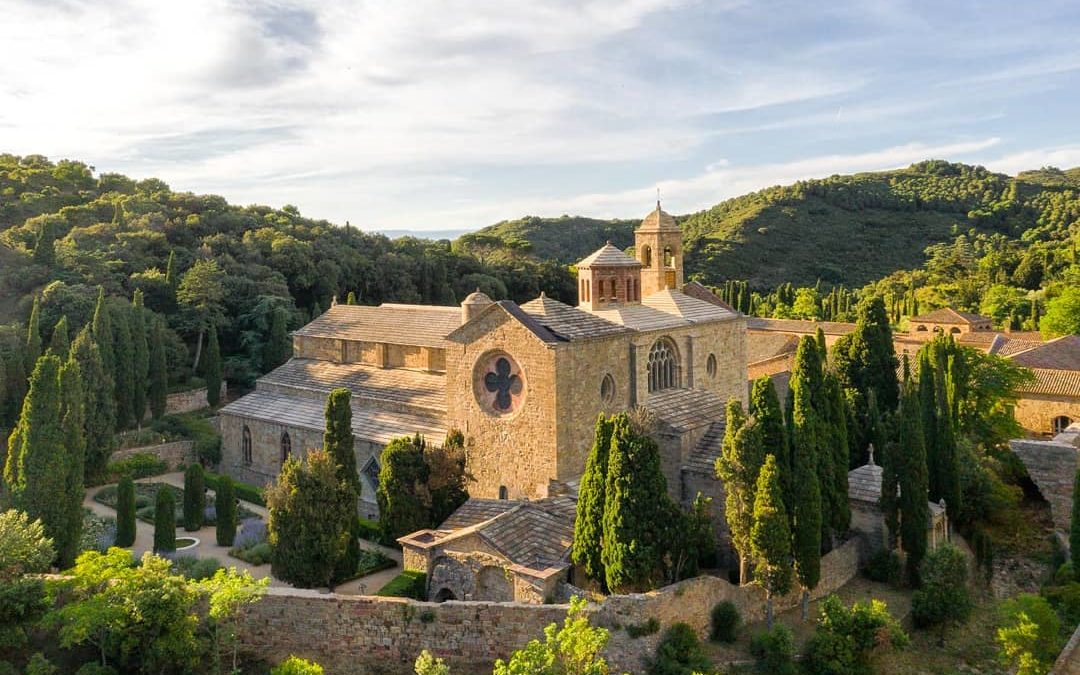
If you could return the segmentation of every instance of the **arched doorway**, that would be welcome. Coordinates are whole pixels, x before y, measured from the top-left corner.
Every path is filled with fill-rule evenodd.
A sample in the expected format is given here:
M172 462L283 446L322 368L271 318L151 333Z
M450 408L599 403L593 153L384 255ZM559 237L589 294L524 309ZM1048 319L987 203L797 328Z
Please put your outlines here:
M444 587L437 592L433 599L434 602L441 603L450 600L455 600L457 599L452 591L448 588Z
M1052 425L1051 423L1052 433L1055 435L1062 433L1072 422L1072 418L1062 415L1052 419Z

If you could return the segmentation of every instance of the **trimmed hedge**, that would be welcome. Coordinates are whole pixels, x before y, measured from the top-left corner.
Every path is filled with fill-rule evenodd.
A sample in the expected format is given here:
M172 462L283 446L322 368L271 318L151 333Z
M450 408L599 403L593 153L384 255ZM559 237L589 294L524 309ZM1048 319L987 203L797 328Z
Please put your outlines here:
M391 597L404 597L422 601L426 600L426 573L413 570L406 570L393 579L377 592L376 596Z
M152 453L142 452L136 453L125 459L109 463L106 469L110 475L119 477L126 475L136 479L160 475L168 472L168 464Z
M254 504L265 507L266 504L262 488L249 484L233 480L235 494L238 499ZM221 475L211 472L206 472L204 478L206 487L217 492Z

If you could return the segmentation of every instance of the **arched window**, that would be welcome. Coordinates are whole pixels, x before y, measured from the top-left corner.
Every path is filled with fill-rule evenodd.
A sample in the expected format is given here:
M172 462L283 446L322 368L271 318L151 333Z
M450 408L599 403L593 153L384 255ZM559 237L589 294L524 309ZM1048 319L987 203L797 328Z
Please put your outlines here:
M1062 433L1073 421L1067 416L1062 415L1054 418L1052 421L1052 430L1055 435Z
M613 400L615 392L615 383L611 374L605 374L601 383L600 394L601 400L605 403L609 403Z
M280 455L281 463L283 464L288 460L291 455L292 448L291 447L291 438L288 432L284 431L281 436L280 443Z
M499 500L508 500L508 490L506 486L499 486Z
M648 359L649 375L648 391L653 392L679 387L679 367L677 351L670 339L662 338L651 347Z
M951 334L959 334L961 333L961 329L957 327L953 327L950 331Z
M244 425L242 432L242 460L244 464L252 464L252 441L250 429L247 425Z
M916 331L919 332L927 332L928 328L924 325L921 324L916 327Z
M710 378L715 378L717 374L718 367L717 366L717 360L715 354L709 354L706 364L706 369L707 373Z
M651 247L645 245L642 250L642 263L644 268L650 268L652 264L652 254Z
M665 267L674 267L674 258L673 253L671 247L665 247L664 252L663 262Z

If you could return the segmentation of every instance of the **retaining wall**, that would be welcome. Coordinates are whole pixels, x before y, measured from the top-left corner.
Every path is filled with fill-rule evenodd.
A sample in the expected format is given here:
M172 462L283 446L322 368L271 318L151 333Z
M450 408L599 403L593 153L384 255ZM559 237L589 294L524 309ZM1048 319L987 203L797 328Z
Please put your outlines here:
M166 410L165 414L170 415L196 411L209 407L206 395L208 390L204 387L202 388L168 394L166 402ZM221 400L225 401L227 393L227 383L223 380L221 384Z
M175 470L182 464L192 464L195 460L195 442L188 440L184 440L155 445L123 449L115 451L110 458L111 462L123 460L140 453L150 454L154 455L166 463L170 470Z

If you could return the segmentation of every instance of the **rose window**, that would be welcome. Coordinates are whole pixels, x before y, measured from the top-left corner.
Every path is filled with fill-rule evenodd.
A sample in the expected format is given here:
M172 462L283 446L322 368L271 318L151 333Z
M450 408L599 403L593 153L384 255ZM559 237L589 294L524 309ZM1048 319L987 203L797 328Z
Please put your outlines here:
M498 353L481 360L479 371L478 393L482 404L491 412L497 415L507 415L519 409L525 393L525 385L524 376L520 368L509 355Z

